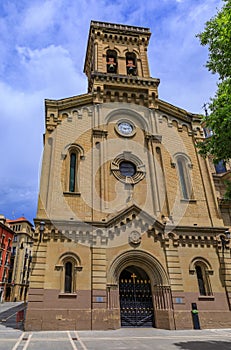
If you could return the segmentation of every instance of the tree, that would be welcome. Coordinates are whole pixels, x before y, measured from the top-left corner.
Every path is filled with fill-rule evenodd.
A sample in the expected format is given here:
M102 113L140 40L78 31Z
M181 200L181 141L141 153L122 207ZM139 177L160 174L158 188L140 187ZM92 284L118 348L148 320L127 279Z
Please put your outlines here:
M200 40L202 46L208 45L209 55L206 66L213 74L217 73L219 77L219 81L216 93L214 97L210 99L209 107L210 113L204 117L205 128L212 130L212 136L205 139L205 141L198 144L200 154L204 156L213 155L215 163L221 160L228 161L231 157L231 0L223 0L224 4L221 10L218 11L216 15L205 24L205 28L203 32L197 35ZM231 200L231 184L228 184L228 196Z

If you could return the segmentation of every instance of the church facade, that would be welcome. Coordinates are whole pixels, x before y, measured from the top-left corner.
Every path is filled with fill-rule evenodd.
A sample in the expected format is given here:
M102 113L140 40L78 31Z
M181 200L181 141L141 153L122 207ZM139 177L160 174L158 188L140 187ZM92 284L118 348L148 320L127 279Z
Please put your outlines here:
M159 79L150 77L147 52L151 32L147 28L91 21L84 70L88 79L88 93L59 100L45 100L46 131L44 137L44 152L34 238L35 242L25 330L114 329L122 327L154 327L168 329L190 329L199 327L208 328L231 327L231 264L229 243L230 211L223 203L226 218L224 222L217 197L222 183L221 176L214 182L212 165L198 154L196 143L204 138L200 117L159 99L158 94Z

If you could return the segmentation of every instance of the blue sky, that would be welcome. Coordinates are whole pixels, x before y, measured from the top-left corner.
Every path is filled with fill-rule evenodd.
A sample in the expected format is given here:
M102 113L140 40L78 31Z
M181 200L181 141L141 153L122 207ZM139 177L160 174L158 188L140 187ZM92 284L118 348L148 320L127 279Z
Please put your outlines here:
M160 79L159 98L194 113L203 113L202 106L215 93L217 77L208 72L205 66L208 53L206 48L202 47L195 35L203 30L205 22L211 18L224 3L220 0L152 0L148 2L141 0L96 0L1 0L0 5L0 112L1 116L0 139L1 160L0 177L0 213L9 218L16 218L23 215L32 221L36 215L36 211L42 150L42 135L44 131L44 98L59 99L87 92L87 80L83 72L83 68L90 21L95 20L149 27L152 33L148 52L151 76Z

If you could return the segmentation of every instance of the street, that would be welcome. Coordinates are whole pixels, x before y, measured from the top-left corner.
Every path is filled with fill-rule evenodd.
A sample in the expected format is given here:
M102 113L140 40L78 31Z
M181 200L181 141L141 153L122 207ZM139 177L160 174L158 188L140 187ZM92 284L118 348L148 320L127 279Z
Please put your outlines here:
M22 302L14 303L9 303L5 302L7 303L1 304L0 311L0 324L4 325L6 328L17 329L23 330L23 325L24 313L26 309L26 305Z
M172 350L231 350L231 329L215 330L203 330L197 331L193 330L185 331L171 331L148 328L130 329L123 329L108 331L61 331L25 332L15 329L11 329L1 325L0 328L0 350L41 350L72 350L122 350L137 349L141 350L148 349L161 350L165 349Z

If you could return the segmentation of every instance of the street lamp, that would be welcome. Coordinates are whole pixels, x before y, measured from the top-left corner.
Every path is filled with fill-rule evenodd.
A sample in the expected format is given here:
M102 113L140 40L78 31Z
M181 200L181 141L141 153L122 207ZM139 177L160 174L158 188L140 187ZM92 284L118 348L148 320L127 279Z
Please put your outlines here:
M225 232L226 238L229 239L230 239L230 233L229 229L226 229Z
M42 238L45 228L45 223L46 222L42 221L40 223L39 233L40 231L39 242L43 241L42 240Z
M224 233L226 235L224 236L222 235L221 237L222 249L223 251L226 246L226 244L228 244L230 240L230 233L229 229L226 229Z

